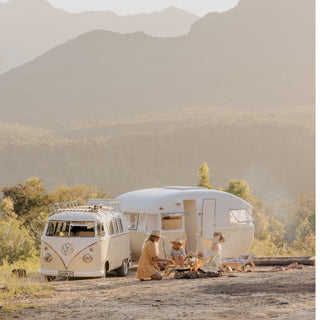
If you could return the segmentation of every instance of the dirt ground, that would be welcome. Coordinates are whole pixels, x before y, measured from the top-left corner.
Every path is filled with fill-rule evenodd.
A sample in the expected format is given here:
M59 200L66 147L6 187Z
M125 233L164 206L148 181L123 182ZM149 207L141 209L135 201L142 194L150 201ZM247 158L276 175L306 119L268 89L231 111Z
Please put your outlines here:
M226 274L220 278L188 279L176 280L171 276L160 281L139 281L135 279L136 270L131 269L128 276L123 278L117 277L111 273L104 279L87 279L51 282L54 290L51 296L36 299L23 297L16 298L15 303L21 303L40 306L26 308L14 313L6 313L0 312L0 319L8 319L12 318L37 320L42 319L75 319L79 320L86 319L153 319L157 318L166 319L266 319L315 319L315 267L303 265L302 269L289 271L271 272L271 267L256 268L257 271Z

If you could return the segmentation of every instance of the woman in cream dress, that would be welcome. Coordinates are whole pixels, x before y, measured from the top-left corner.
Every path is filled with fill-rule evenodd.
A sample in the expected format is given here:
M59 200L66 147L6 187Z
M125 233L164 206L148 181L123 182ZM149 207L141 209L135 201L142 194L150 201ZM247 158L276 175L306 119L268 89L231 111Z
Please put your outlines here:
M159 250L158 243L160 236L160 231L156 230L153 230L148 237L145 242L142 251L137 270L137 279L144 280L144 279L161 280L162 276L159 269L158 264L166 264L170 262L170 260L163 258L159 258Z

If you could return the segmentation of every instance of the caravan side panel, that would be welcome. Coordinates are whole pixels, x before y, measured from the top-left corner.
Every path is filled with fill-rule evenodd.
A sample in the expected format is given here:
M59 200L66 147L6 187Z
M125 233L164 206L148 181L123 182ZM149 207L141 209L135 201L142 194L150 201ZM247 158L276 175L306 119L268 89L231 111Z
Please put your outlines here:
M253 224L248 226L243 226L239 227L237 226L219 229L215 230L224 233L226 240L226 242L222 244L222 258L236 257L241 253L248 253L252 245L253 240L254 236L254 228Z

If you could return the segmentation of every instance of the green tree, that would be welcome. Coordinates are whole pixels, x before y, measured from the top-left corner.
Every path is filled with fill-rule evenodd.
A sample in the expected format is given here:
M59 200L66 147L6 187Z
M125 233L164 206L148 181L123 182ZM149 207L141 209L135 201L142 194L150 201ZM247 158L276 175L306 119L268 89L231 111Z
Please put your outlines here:
M303 221L302 220L296 230L296 240L292 242L294 243L292 245L294 249L299 251L300 252L304 255L311 255L311 256L315 255L315 231L310 220L306 217Z
M301 193L295 201L294 208L291 213L291 221L289 221L289 233L294 228L294 240L292 244L293 248L299 251L304 255L315 255L315 195L311 193Z
M308 220L310 233L311 232L315 233L315 195L312 193L306 193L304 192L299 195L293 203L285 203L280 209L281 215L280 220L285 224L286 228L286 240L290 242L291 241L296 240L297 236L298 236L297 231L302 222L307 219L304 223L305 224Z
M269 234L269 228L268 230L269 225L268 218L264 213L263 211L255 210L255 207L252 212L254 219L255 219L254 224L255 227L254 232L255 238L262 241L268 240L270 239Z
M206 162L203 162L201 166L198 170L198 179L199 177L198 183L198 187L205 187L209 189L213 189L213 188L209 181L209 168Z
M285 243L285 229L283 224L277 219L275 217L271 216L270 218L269 216L268 227L268 232L270 236L270 240L279 248L283 246Z
M12 199L13 203L13 211L17 216L18 220L20 220L29 232L33 236L39 239L41 234L43 230L44 225L48 215L49 198L44 187L43 186L41 180L35 177L32 177L25 182L14 186L7 187L3 187L2 190L4 198L8 198ZM37 241L40 243L40 240Z
M17 218L17 216L14 212L14 204L12 199L7 197L1 200L0 205L1 220L5 220L6 221L10 219L11 218Z
M72 201L79 201L79 204L85 205L88 199L93 198L110 198L110 194L106 193L102 188L99 189L95 187L89 187L83 184L79 184L71 186L63 185L65 186L56 187L50 194L50 203L56 203Z
M248 183L244 180L241 180L233 179L228 182L228 186L227 187L224 191L230 193L239 197L249 202L251 199L252 201L253 196L249 187Z
M24 260L34 255L36 251L34 239L30 236L28 230L24 227L22 222L17 219L17 215L13 211L13 201L9 198L4 198L0 203L0 213L1 217L0 226L0 265L2 264L5 258L9 263L19 260Z

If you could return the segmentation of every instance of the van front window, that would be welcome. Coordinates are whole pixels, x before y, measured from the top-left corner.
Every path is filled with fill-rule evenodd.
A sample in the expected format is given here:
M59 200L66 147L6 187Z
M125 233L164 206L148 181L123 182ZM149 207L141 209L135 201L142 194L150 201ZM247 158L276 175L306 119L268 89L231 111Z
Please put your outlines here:
M81 221L50 221L47 228L46 235L46 236L63 237L94 237L95 235L95 222L91 221L87 222ZM101 231L104 231L103 226L104 225L100 226ZM69 233L70 230L70 235Z
M68 235L70 222L66 221L50 221L48 225L47 231L46 234L48 236L63 237L67 237Z
M95 235L95 226L94 222L71 222L70 231L70 237L94 237Z

